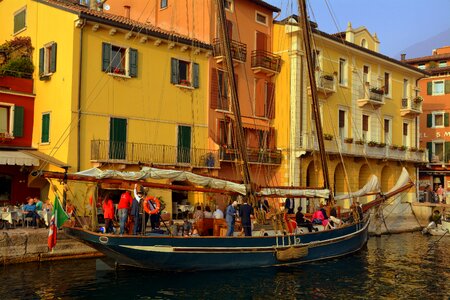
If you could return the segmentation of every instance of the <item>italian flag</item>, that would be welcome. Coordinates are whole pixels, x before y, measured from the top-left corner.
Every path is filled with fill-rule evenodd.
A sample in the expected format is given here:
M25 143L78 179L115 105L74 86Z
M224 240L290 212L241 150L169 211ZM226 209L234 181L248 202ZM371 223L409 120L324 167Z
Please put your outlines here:
M53 211L53 214L51 220L49 228L48 245L48 247L50 251L55 247L57 239L57 229L60 228L69 217L62 207L60 203L59 199L56 195L55 198Z

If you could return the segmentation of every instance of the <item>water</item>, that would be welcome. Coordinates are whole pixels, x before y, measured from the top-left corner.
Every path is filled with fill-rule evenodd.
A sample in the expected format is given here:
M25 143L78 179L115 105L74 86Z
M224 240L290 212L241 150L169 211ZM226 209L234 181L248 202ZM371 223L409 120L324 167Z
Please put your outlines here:
M0 299L176 299L350 299L450 299L450 236L446 236L427 253L428 248L440 237L427 237L417 233L404 234L370 238L367 248L357 254L334 260L294 267L272 268L219 272L177 273L166 273L140 270L96 271L96 261L91 259L87 260L65 261L9 266L3 268L0 275Z

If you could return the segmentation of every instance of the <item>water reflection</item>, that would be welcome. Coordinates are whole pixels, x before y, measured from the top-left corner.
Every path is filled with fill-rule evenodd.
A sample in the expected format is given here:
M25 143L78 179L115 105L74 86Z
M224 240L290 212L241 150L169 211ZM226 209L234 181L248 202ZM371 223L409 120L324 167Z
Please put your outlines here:
M96 271L96 260L85 260L8 266L3 269L0 276L0 299L89 299L93 298L128 299L172 299L176 298L219 299L229 298L250 299L275 298L290 299L328 299L332 298L373 299L386 298L399 299L414 298L437 299L447 299L450 294L450 237L442 239L432 250L427 253L428 248L438 238L434 237L424 237L417 233L378 237L370 239L366 249L357 254L325 262L289 267L217 272L179 273L169 273L139 270Z

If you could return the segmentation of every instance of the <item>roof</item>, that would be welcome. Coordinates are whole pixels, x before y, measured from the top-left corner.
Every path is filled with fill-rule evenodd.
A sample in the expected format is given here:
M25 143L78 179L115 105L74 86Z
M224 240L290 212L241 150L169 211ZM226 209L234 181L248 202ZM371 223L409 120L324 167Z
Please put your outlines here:
M258 5L268 9L272 11L273 12L280 12L281 10L277 7L273 6L270 4L264 1L260 0L249 0L252 2Z
M153 25L136 21L126 17L107 13L103 11L97 11L78 4L78 1L72 0L33 0L41 3L76 14L87 20L105 24L128 30L134 31L139 33L185 44L190 45L194 45L201 48L209 49L213 46L200 41L178 33L174 31L165 30ZM260 3L264 1L256 1Z
M347 41L343 38L338 37L343 33L328 34L324 32L317 29L317 27L312 26L313 33L336 42L355 49L385 60L416 72L421 73L425 75L429 75L429 72L417 68L403 61L400 61L382 54ZM284 24L287 23L290 18L294 18L298 22L298 15L292 15L276 23Z
M404 60L405 63L411 64L423 62L433 61L446 59L450 59L450 53L442 53L444 54L440 54L434 55L421 57L409 59Z

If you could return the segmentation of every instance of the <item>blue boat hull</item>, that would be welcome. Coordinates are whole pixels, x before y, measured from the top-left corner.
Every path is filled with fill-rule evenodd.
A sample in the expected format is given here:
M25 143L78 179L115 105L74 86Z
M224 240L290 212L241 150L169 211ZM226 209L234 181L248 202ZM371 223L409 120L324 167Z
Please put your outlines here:
M366 243L368 239L368 220L362 222L337 229L306 234L282 236L240 237L174 237L161 235L155 236L130 236L104 235L77 228L68 227L64 229L68 235L90 245L113 259L120 265L127 265L144 268L172 271L221 270L298 264L346 255L360 250ZM290 257L289 252L293 250L296 254Z

